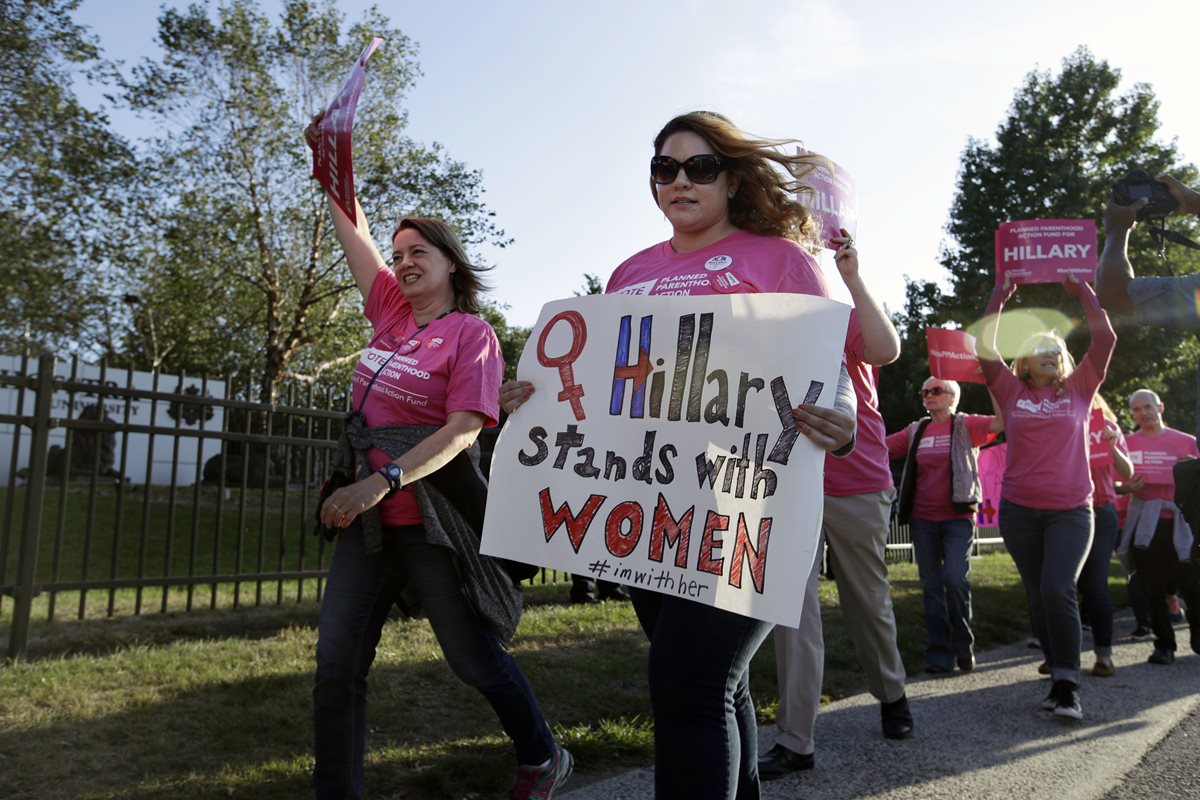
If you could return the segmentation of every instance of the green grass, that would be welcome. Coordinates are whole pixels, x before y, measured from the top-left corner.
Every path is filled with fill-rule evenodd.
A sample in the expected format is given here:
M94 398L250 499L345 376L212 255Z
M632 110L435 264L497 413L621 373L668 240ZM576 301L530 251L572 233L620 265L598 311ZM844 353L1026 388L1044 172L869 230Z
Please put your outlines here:
M107 799L249 797L271 800L310 796L308 776L312 766L310 701L317 606L311 601L274 608L158 613L49 622L36 613L27 659L0 669L0 762L6 798ZM370 737L366 780L373 798L490 798L502 794L512 778L512 750L485 701L451 675L425 621L396 619L386 625L371 678ZM527 611L512 650L537 691L555 731L577 756L579 783L652 762L652 742L645 673L646 645L629 604L567 605L567 584L528 588ZM972 562L978 646L983 649L1029 636L1023 593L1010 559L1002 552ZM822 582L827 656L825 695L836 698L862 689L862 674L836 604L836 587ZM893 594L904 662L913 673L921 670L925 634L915 566L892 566ZM752 663L752 683L762 722L771 722L778 699L770 639ZM131 607L130 592L119 592L117 608ZM1118 601L1124 591L1113 581Z

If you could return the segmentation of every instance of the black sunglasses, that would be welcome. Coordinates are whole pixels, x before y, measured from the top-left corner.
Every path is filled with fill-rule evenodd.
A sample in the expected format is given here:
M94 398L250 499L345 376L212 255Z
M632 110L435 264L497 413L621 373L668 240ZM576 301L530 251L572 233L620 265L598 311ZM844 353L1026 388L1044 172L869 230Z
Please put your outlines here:
M949 392L941 387L937 386L922 389L918 392L922 398L929 396L936 397Z
M650 164L651 178L658 184L666 184L674 182L681 167L690 181L696 184L708 184L714 182L727 165L723 158L709 153L690 157L682 163L669 156L660 155L652 157Z

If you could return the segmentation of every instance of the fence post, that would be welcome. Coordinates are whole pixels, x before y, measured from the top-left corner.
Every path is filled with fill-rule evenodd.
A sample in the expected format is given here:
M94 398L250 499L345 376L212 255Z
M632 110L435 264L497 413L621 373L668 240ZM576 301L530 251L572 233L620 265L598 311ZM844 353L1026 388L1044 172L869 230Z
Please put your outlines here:
M8 646L8 658L19 659L26 650L33 600L36 595L35 589L40 531L45 489L48 446L51 423L50 414L54 388L54 355L39 356L37 378L32 387L35 394L34 420L32 426L30 457L23 526L17 569L13 619Z

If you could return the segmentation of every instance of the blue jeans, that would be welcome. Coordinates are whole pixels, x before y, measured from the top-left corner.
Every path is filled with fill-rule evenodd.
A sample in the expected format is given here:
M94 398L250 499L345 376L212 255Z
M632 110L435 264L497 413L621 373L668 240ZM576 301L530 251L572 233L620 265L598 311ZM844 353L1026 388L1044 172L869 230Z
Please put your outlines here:
M910 519L909 527L922 588L928 642L925 652L926 666L952 670L957 658L970 658L973 654L972 614L969 555L974 536L974 524L968 519L936 520Z
M1114 505L1110 503L1094 508L1094 535L1092 545L1079 577L1078 585L1092 630L1096 656L1111 656L1113 640L1113 607L1108 584L1110 564L1118 533L1117 519Z
M316 680L313 692L316 764L313 781L319 798L361 798L363 791L363 773L367 727L367 674L375 656L383 625L402 588L415 591L450 667L463 682L478 689L490 703L516 749L519 764L541 764L551 755L556 745L535 696L519 667L468 602L450 550L424 542L422 526L384 528L385 552L370 557L365 552L361 528L354 526L340 532L324 593L318 631Z
M1090 547L1093 533L1092 509L1087 505L1065 510L1047 510L1030 508L1002 499L999 514L999 529L1006 546L1018 569L1026 594L1031 621L1051 670L1053 680L1068 680L1078 685L1080 681L1081 624L1076 596L1076 582Z
M645 590L631 589L633 604L641 624L650 641L649 684L654 720L655 760L655 792L657 799L686 798L690 800L759 800L760 784L757 769L757 722L749 688L749 662L774 625L677 597Z

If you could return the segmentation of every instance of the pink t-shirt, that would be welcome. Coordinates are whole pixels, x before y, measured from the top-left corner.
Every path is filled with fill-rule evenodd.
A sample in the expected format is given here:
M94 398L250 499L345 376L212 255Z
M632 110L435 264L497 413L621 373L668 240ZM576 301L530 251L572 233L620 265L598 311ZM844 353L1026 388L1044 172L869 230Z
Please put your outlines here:
M1067 379L1062 396L1056 386L1030 387L997 361L981 360L985 376L1004 416L1006 438L1009 444L1006 470L1003 481L1003 497L1016 504L1041 510L1065 510L1091 504L1092 483L1089 465L1087 432L1092 399L1103 378L1096 370L1091 358L1085 357Z
M1115 484L1115 470L1111 463L1099 465L1090 465L1090 469L1094 488L1093 505L1097 507L1115 502L1116 497ZM1124 435L1116 424L1105 419L1103 427L1115 432L1117 436L1116 447L1122 452L1128 454L1128 448ZM1089 424L1089 436L1093 435L1100 429L1093 424Z
M668 241L657 244L635 254L616 268L607 282L606 293L641 295L701 295L743 293L788 293L828 296L822 275L813 257L797 243L783 238L762 236L738 230L706 248L686 253L676 253Z
M827 453L825 463L824 494L839 497L883 491L893 486L885 441L885 426L879 410L877 386L878 368L866 362L864 357L865 345L856 310L851 309L845 346L846 366L857 397L857 430L854 450L846 457L836 457Z
M924 429L915 454L915 483L911 518L938 521L974 518L974 512L955 512L952 500L951 465L950 453L952 422L948 419L942 423L930 422ZM997 435L989 430L993 417L989 415L962 414L962 418L972 446L977 448L993 440ZM906 458L910 446L908 426L886 438L889 457L895 459Z
M1173 465L1184 456L1200 457L1195 437L1172 428L1165 428L1160 435L1148 434L1140 430L1131 433L1127 438L1128 452L1134 467L1134 476L1141 475L1146 478L1146 486L1135 495L1143 500L1159 499L1172 500L1174 493Z
M364 312L374 327L373 338L359 360L352 382L352 399L355 409L361 406L369 425L444 425L449 414L456 411L477 412L485 417L485 426L494 426L497 422L499 389L505 365L493 327L477 316L456 312L430 322L424 329L419 329L390 269L380 269L369 293ZM411 487L405 487L379 504L382 523L391 526L421 523L420 515ZM379 449L368 451L369 467L377 469L393 458ZM363 405L363 395L370 384L370 393Z

